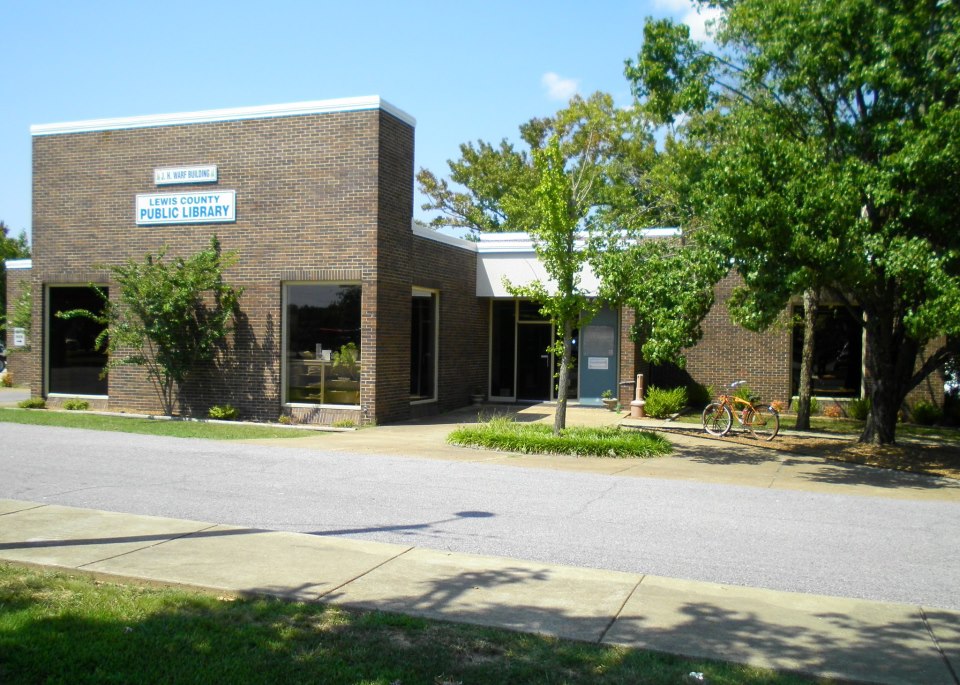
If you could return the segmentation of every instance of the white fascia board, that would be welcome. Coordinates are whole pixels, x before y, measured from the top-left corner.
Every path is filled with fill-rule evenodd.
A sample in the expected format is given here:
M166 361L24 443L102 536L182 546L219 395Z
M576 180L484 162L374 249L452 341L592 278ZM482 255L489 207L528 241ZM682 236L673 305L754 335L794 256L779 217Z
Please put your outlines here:
M473 252L477 252L477 243L441 233L429 228L425 228L414 223L412 229L414 235L426 239L467 250Z
M32 269L32 259L5 260L5 265L7 270L25 270Z
M305 115L339 112L361 111L380 109L389 113L412 127L416 125L415 118L377 96L359 97L284 104L210 110L182 113L150 115L49 124L34 125L30 127L31 135L36 136L181 125Z
M505 280L515 286L526 286L538 281L544 284L549 292L555 292L556 286L535 254L506 253L478 254L476 293L477 297L514 297L506 288ZM599 292L599 280L588 265L584 265L579 273L581 291L593 297Z
M535 245L529 234L525 232L511 232L507 233L490 233L480 234L476 250L481 253L535 253ZM640 237L645 238L663 238L681 235L682 231L678 228L650 228L640 230ZM585 244L584 240L577 240L577 246L582 248ZM628 234L623 232L624 238Z

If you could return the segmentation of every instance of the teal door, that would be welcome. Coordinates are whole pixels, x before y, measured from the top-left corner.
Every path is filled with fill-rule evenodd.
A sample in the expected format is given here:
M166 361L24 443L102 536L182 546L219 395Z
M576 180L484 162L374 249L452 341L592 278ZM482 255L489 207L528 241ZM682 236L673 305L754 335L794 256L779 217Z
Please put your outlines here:
M609 389L616 397L618 393L619 329L617 311L604 307L587 326L582 326L580 330L579 354L580 388L580 403L600 405L601 392Z

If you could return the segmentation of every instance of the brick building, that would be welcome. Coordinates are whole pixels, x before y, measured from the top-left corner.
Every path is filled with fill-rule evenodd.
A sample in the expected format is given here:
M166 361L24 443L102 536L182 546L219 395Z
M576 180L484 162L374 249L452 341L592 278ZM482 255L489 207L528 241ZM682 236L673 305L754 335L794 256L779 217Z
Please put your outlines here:
M490 235L473 244L413 226L414 118L376 97L178 114L33 126L33 259L8 264L8 318L22 291L31 292L32 326L9 339L11 374L53 404L72 397L86 397L96 409L157 413L161 406L142 368L124 366L102 377L106 356L92 344L100 329L90 321L58 319L56 311L102 306L93 285L118 298L106 267L167 249L170 257L186 257L207 246L212 234L239 258L226 280L244 289L235 331L216 361L199 370L184 387L177 413L203 416L212 405L230 403L247 419L274 420L285 413L300 421L327 423L347 419L362 423L395 421L465 406L476 393L498 402L551 400L555 360L545 351L555 332L533 304L513 299L502 284L546 277L526 235ZM639 371L661 386L693 381L719 386L743 376L767 399L790 399L793 333L785 328L758 337L730 327L721 302L705 323L705 341L691 352L687 372L646 367L629 336L631 313L605 310L579 332L572 396L597 405L603 389L618 390L623 402L632 399L629 383Z

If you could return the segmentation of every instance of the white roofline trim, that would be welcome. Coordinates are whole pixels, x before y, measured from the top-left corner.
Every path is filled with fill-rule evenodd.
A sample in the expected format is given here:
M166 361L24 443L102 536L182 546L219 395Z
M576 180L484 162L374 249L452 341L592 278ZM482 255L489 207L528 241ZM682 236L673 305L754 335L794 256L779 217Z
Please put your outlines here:
M380 109L391 114L412 127L416 126L415 118L377 96L357 97L273 105L220 109L192 112L99 119L71 122L34 125L30 127L31 135L35 136L181 125L316 114Z
M6 260L5 263L6 269L11 270L23 270L32 269L32 259L26 259Z
M452 236L440 233L433 229L425 228L414 223L412 227L413 234L416 236L474 252L478 252L477 243Z
M529 234L525 232L506 232L502 233L480 233L477 248L478 253L535 253L535 245ZM662 238L678 236L683 232L678 228L660 228L641 229L640 233L643 238ZM582 245L582 241L578 241L578 245Z

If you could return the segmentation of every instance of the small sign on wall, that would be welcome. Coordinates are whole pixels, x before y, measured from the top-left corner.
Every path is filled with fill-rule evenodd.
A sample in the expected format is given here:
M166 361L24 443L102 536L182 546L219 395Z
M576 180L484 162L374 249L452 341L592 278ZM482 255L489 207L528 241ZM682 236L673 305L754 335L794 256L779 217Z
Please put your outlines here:
M606 357L588 357L588 364L587 366L588 370L609 370L609 359Z
M164 168L154 169L154 179L156 185L167 185L201 183L214 183L218 181L218 169L216 165Z
M23 328L13 328L13 339L12 343L13 347L26 347L27 345L26 330Z

